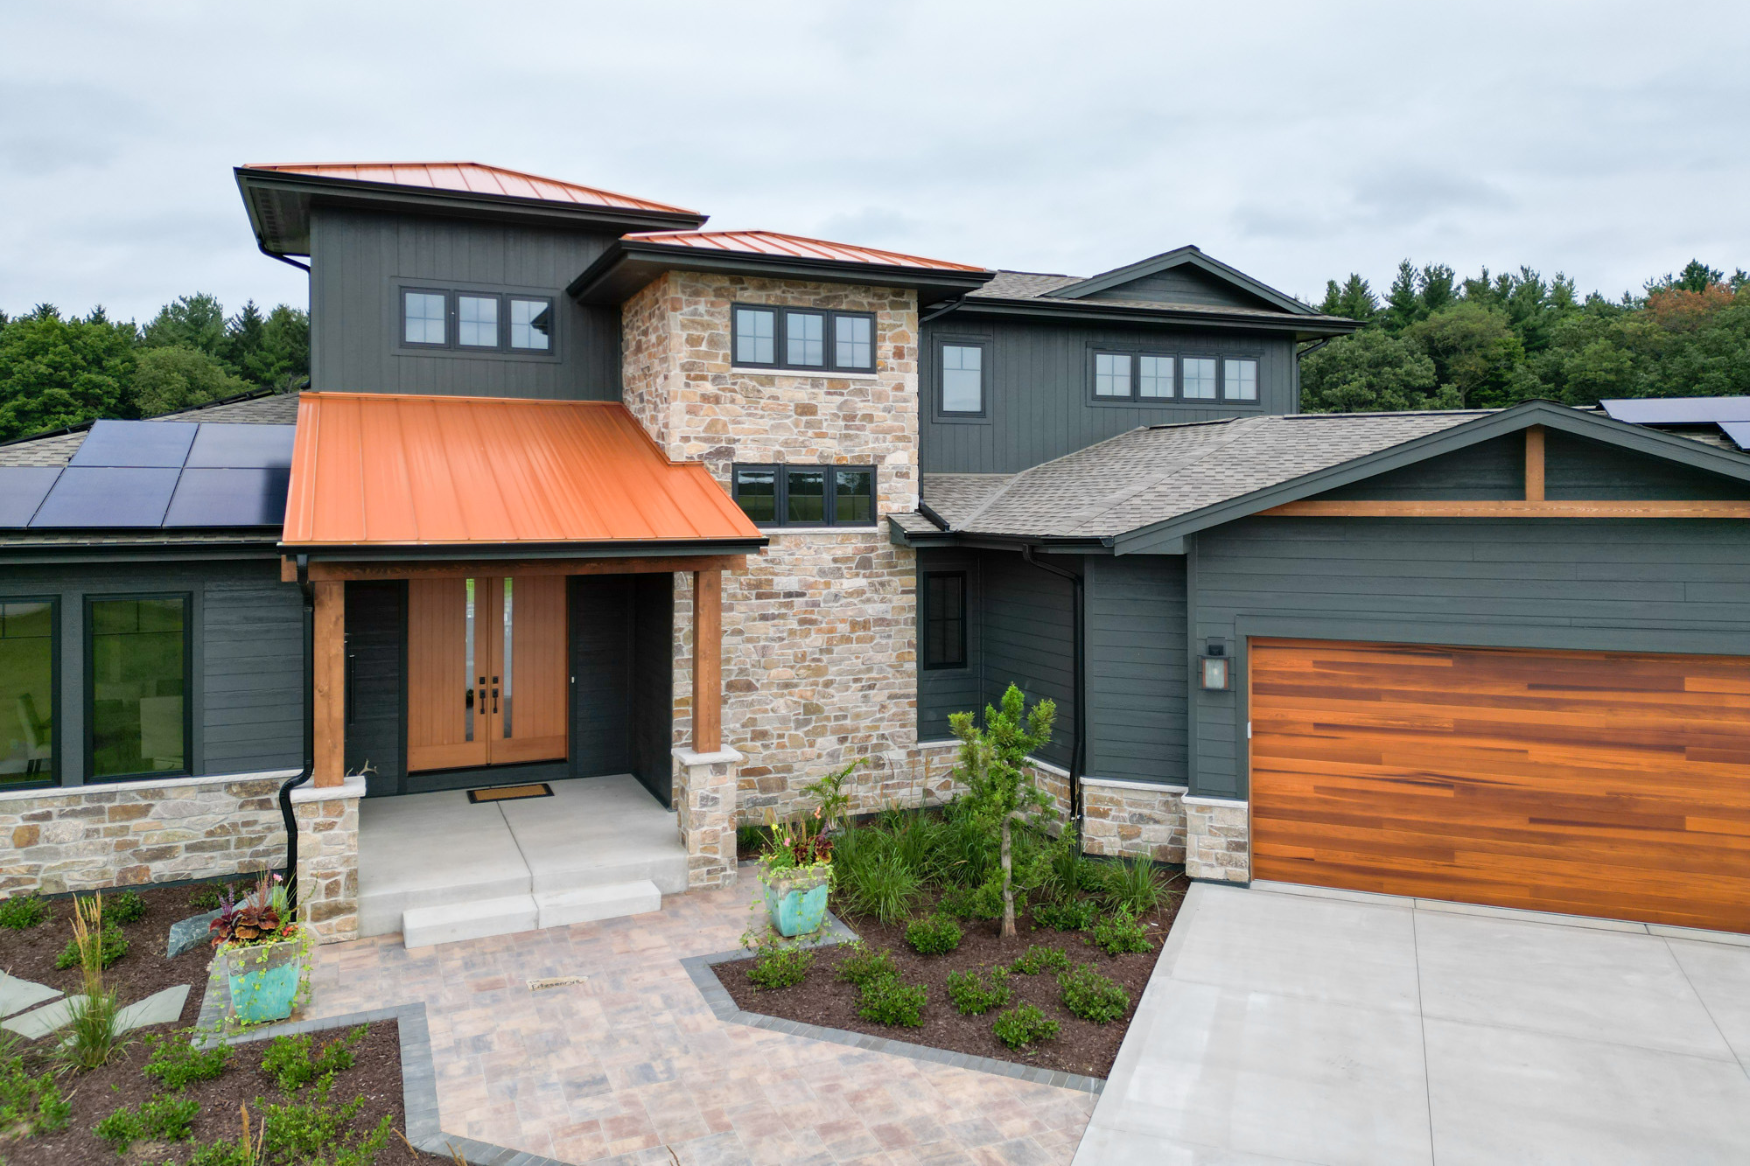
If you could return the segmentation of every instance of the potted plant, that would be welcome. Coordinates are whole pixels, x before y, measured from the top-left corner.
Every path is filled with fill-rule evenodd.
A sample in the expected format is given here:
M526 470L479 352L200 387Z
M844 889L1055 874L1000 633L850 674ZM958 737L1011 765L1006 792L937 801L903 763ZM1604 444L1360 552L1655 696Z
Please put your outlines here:
M307 990L312 940L310 933L295 921L281 877L262 875L254 891L234 900L228 891L209 930L215 950L214 967L228 978L231 1016L246 1024L286 1019L303 1000Z
M824 921L832 871L831 839L820 830L821 814L818 808L812 816L780 822L768 811L768 824L771 842L759 861L767 911L773 929L786 938L817 931Z

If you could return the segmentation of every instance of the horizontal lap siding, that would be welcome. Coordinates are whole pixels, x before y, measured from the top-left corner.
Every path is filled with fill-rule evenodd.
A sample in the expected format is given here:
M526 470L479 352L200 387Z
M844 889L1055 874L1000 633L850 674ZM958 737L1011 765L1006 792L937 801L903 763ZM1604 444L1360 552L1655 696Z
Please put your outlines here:
M1089 557L1086 590L1088 775L1096 777L1184 784L1186 774L1186 701L1187 679L1185 581L1184 559L1178 556Z
M205 582L201 673L204 773L225 773L301 766L303 733L302 607L296 587L278 582L277 570L267 567L248 572L253 577L223 576Z

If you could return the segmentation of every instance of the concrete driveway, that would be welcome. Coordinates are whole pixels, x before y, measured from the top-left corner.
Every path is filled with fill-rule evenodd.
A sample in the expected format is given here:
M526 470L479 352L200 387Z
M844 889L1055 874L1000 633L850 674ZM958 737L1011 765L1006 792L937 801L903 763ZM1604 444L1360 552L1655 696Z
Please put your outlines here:
M1078 1166L1273 1163L1742 1163L1750 1161L1750 937L1259 883L1249 889L1193 885L1074 1160Z

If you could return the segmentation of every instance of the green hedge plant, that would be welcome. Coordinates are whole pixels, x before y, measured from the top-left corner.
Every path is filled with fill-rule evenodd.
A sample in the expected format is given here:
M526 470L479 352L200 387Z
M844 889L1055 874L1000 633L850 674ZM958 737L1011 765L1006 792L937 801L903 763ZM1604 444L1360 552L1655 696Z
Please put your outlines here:
M1081 965L1058 976L1062 1003L1071 1014L1096 1023L1107 1023L1121 1018L1129 1008L1130 1000L1128 992L1122 985L1100 973L1092 965Z
M1134 918L1128 906L1120 904L1114 911L1096 922L1090 942L1111 956L1127 953L1140 953L1152 950L1153 945L1148 938L1145 926Z
M768 991L790 987L802 982L815 959L814 950L794 946L772 945L764 949L746 973L757 990Z
M858 1015L865 1019L885 1025L905 1027L919 1027L922 1022L922 1010L927 1001L927 989L921 984L907 984L896 974L873 979L861 987Z
M1007 983L1009 973L1006 968L999 966L989 970L988 974L971 970L952 972L947 976L947 989L950 1000L962 1015L980 1015L990 1010L1007 1004L1012 996L1012 987Z
M1012 963L1012 970L1018 973L1028 975L1036 975L1046 971L1061 972L1069 970L1072 962L1067 954L1058 948L1041 945L1033 945Z
M1023 1004L1001 1014L993 1025L993 1032L1004 1045L1011 1049L1020 1049L1041 1041L1053 1039L1059 1034L1060 1026L1058 1022L1046 1018L1039 1008L1030 1004Z
M859 940L849 945L849 953L839 964L837 978L860 988L877 979L898 975L898 966L890 952L879 949L870 949L863 941Z
M921 955L938 955L951 953L958 948L962 938L961 928L949 916L938 913L908 923L905 934L906 942Z
M0 900L0 927L15 930L25 930L39 925L47 916L47 909L43 900L33 892Z
M158 1034L146 1037L151 1052L142 1072L158 1082L161 1088L178 1093L192 1083L216 1079L223 1074L232 1056L232 1047L222 1043L206 1049L197 1048L190 1042L191 1032L185 1031L168 1035Z
M124 1105L92 1127L96 1136L107 1143L117 1154L126 1155L134 1142L176 1142L189 1140L193 1123L200 1107L194 1099L156 1096L136 1108Z

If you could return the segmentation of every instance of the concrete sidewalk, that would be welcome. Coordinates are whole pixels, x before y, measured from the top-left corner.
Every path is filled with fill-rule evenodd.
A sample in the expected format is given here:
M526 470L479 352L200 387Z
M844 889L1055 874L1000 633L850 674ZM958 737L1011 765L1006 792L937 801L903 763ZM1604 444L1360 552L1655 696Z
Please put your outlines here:
M1750 1151L1750 938L1286 886L1231 888L1199 883L1190 890L1075 1159L1077 1166L1272 1163L1744 1163Z

